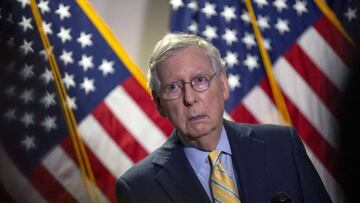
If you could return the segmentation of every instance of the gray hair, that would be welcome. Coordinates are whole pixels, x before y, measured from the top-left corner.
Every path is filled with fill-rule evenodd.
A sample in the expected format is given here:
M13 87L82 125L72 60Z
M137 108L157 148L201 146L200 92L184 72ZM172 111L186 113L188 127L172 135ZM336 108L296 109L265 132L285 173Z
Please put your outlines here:
M148 73L149 88L153 91L159 90L160 86L160 82L157 74L157 70L160 63L164 61L170 57L176 52L186 48L190 46L197 46L203 50L206 55L208 55L211 61L211 66L214 72L218 74L225 71L225 67L224 63L221 58L219 51L216 47L204 39L196 35L180 33L170 33L166 35L156 44L150 59L150 65Z

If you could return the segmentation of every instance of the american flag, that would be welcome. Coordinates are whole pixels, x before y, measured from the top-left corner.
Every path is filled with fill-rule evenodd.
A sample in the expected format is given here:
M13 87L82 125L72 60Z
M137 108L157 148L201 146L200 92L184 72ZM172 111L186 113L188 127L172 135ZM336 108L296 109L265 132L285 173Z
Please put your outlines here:
M115 202L114 188L116 179L135 163L142 159L165 141L172 128L168 121L160 117L145 86L146 81L144 75L131 61L113 35L86 0L37 0L2 0L0 4L0 27L1 31L0 46L1 51L0 110L0 177L1 185L0 189L1 201L20 202ZM73 113L78 133L81 138L86 153L80 153L84 164L90 163L92 171L83 169L73 145L62 108L66 103ZM62 101L59 96L61 92L55 86L56 82L63 86L67 93ZM49 43L40 36L41 30L45 33ZM49 62L51 51L55 60ZM59 78L54 70L58 70ZM92 173L95 181L90 178Z
M358 14L359 2L350 0L338 1L284 0L252 0L251 4L256 18L255 22L261 33L265 49L269 55L272 63L272 70L278 83L291 119L292 125L296 128L304 143L309 156L320 175L331 197L334 202L345 202L342 187L342 181L336 171L336 165L341 156L338 140L338 131L339 121L337 115L337 100L343 93L347 78L352 73L351 66L350 51L355 47L356 39L348 40L340 30L342 26L348 35L356 37L356 32L360 27ZM279 115L259 51L258 43L251 22L250 11L243 0L171 0L172 13L171 20L171 31L193 33L202 36L216 45L220 50L228 70L228 79L231 89L230 101L226 103L226 113L235 121L251 123L266 123L283 124ZM335 21L324 14L323 7L328 8L328 14L335 14ZM341 22L340 26L335 25L336 20Z

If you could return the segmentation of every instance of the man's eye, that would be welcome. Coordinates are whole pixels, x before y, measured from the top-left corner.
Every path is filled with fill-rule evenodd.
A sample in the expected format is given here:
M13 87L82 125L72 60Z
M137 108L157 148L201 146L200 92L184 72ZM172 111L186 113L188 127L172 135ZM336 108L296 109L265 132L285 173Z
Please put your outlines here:
M193 79L193 83L196 84L201 84L206 83L207 79L205 76L197 76Z
M166 86L165 91L168 92L173 92L178 90L179 88L178 84L174 83L172 84L170 84Z

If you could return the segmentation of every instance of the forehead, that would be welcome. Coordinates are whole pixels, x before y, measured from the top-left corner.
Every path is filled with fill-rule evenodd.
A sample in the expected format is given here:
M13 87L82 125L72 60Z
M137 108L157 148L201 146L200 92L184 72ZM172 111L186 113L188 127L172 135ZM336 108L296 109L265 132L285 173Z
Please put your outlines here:
M204 50L196 46L190 46L183 49L172 52L167 59L160 63L157 72L160 80L166 78L179 77L183 76L185 77L192 74L203 73L207 73L211 71L211 62L210 57L206 54Z

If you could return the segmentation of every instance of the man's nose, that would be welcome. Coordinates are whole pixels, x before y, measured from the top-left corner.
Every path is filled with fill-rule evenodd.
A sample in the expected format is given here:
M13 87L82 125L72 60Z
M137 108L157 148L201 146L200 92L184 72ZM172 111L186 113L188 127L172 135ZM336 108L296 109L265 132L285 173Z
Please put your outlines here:
M197 102L196 97L196 92L192 87L190 83L185 83L183 89L183 97L185 106L190 106Z

